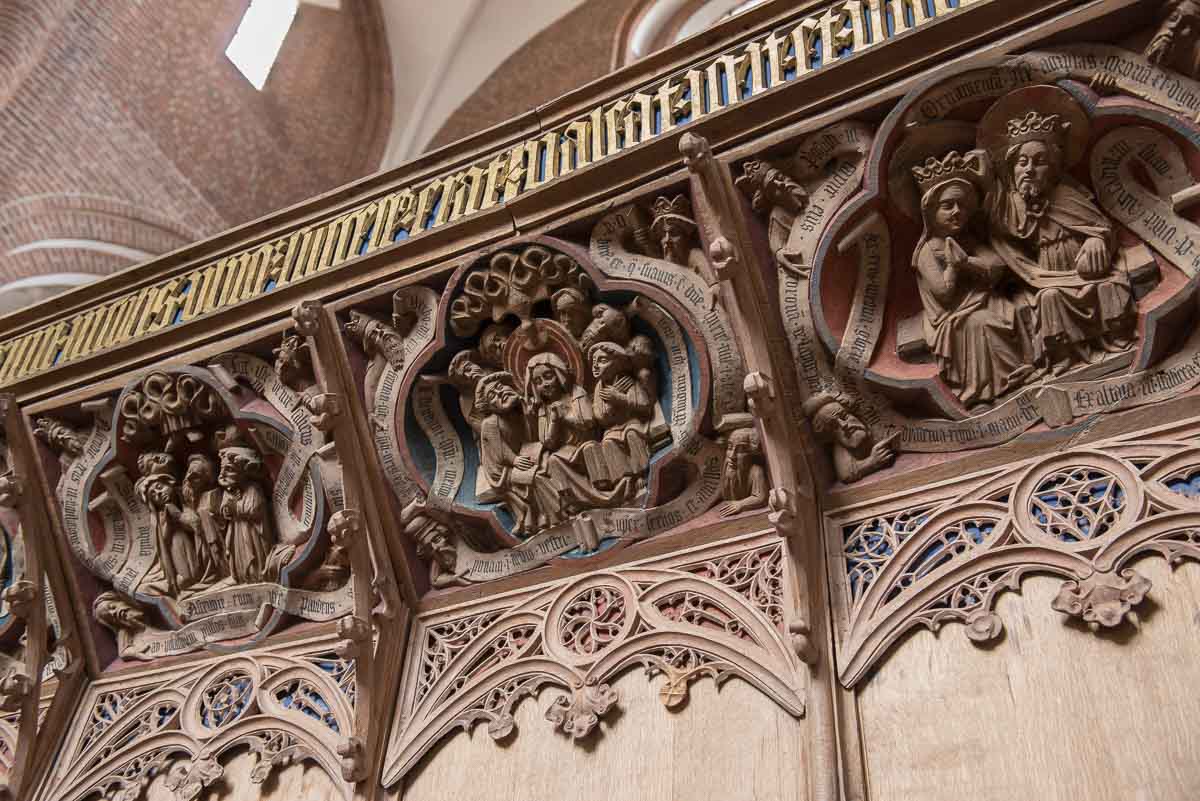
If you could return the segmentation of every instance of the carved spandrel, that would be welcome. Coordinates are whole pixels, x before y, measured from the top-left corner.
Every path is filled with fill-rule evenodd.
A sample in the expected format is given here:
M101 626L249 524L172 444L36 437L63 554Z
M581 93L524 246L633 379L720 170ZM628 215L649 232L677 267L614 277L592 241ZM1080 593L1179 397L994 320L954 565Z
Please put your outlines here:
M394 305L407 309L403 330L388 325L372 310L352 310L345 329L368 359L363 383L379 457L403 510L400 521L421 558L428 560L431 584L438 589L498 578L534 568L567 553L582 556L685 523L707 512L721 495L722 447L715 435L746 425L743 398L736 408L727 387L740 379L740 360L721 314L709 304L701 271L654 256L644 257L665 280L648 286L645 295L631 295L625 269L611 262L612 277L570 246L546 240L503 248L458 271L442 293L420 286L396 292ZM685 198L661 202L635 234L632 210L620 243L659 251L649 233L660 231L670 250L675 232L695 233ZM765 476L752 455L738 462L744 476L731 478L730 515L765 502ZM702 406L711 396L709 358L729 372L719 376L723 427L710 435L702 421ZM723 334L723 352L710 353L694 338L697 326ZM401 359L389 361L367 336L373 330L391 338ZM605 287L613 278L625 281L619 293ZM676 487L665 492L669 475Z
M317 392L306 343L289 333L274 352L276 368L251 353L224 353L205 366L152 371L130 381L118 398L90 401L71 416L91 415L91 426L81 429L48 416L36 420L37 437L60 457L57 494L60 518L69 547L102 584L90 604L94 617L111 630L117 642L117 654L126 659L148 659L200 649L229 640L260 640L288 618L334 620L353 607L348 568L324 527L329 513L342 507L341 474L335 451L320 422L335 413L336 400Z

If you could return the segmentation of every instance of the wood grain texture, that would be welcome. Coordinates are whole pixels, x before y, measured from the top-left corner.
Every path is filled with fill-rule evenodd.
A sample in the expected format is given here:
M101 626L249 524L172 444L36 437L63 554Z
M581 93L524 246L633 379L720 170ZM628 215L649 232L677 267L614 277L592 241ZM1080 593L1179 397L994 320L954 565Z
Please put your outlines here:
M733 677L718 691L710 678L693 684L691 700L677 713L666 710L657 697L657 682L650 684L639 669L624 674L614 685L621 697L620 712L601 724L601 734L575 746L543 719L543 712L557 692L550 689L518 706L516 716L519 732L507 746L491 741L483 725L470 736L458 732L427 756L407 778L404 790L397 786L386 795L387 801L586 801L686 799L690 801L730 801L735 798L762 801L799 801L803 792L803 721L798 721L747 684Z
M924 629L901 641L865 684L858 698L872 801L959 801L964 798L1114 801L1180 801L1200 796L1200 696L1194 691L1200 680L1200 565L1185 562L1173 574L1163 559L1151 556L1134 564L1152 583L1140 633L1124 627L1114 635L1096 636L1050 608L1062 582L1038 575L1024 581L1021 598L1010 593L1001 598L997 610L1007 627L1006 639L990 651L972 646L959 625L950 625L937 637Z

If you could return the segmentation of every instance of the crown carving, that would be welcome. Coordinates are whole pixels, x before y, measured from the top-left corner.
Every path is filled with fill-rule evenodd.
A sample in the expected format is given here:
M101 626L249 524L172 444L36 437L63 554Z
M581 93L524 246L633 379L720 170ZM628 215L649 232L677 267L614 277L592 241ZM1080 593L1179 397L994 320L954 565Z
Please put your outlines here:
M940 184L956 180L968 182L978 187L985 182L986 168L982 152L977 150L962 154L956 151L952 151L942 158L930 157L923 164L912 167L912 172L922 196Z
M1031 141L1052 141L1060 147L1064 147L1071 123L1065 121L1057 114L1042 115L1036 111L1030 111L1023 117L1007 121L1006 137L1010 146L1018 145Z
M687 197L681 194L671 198L662 195L656 199L652 206L653 221L652 226L656 228L669 220L674 220L694 225L691 203Z

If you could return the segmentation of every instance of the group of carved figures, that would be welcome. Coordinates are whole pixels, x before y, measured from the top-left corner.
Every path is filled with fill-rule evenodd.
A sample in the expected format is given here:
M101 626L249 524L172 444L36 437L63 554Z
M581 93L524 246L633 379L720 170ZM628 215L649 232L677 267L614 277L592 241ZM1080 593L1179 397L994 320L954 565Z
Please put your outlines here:
M161 587L171 598L203 590L232 579L234 584L249 584L269 580L278 567L272 558L276 543L270 518L269 501L262 484L265 468L261 453L231 436L218 451L218 462L204 449L187 454L181 479L179 462L171 452L143 452L137 459L139 475L134 490L152 514L162 580ZM152 578L149 587L159 583Z
M571 286L557 290L550 299L555 320L530 318L516 327L504 321L490 324L479 334L477 348L458 352L449 365L448 379L459 390L463 414L477 434L480 457L478 496L484 502L501 502L514 517L514 532L524 536L563 523L581 510L629 505L644 492L650 456L670 436L658 404L658 382L653 341L647 336L633 332L629 311L592 301L588 289Z
M1031 90L1021 90L999 101L981 124L978 150L933 156L911 169L918 188L924 231L912 259L924 312L924 337L940 366L941 376L966 406L992 402L1011 391L1051 374L1059 375L1132 347L1137 314L1130 279L1117 248L1114 227L1087 190L1066 172L1083 153L1074 126L1087 121L1070 96L1058 88L1038 87L1040 109L1008 117L1018 98L1032 98Z

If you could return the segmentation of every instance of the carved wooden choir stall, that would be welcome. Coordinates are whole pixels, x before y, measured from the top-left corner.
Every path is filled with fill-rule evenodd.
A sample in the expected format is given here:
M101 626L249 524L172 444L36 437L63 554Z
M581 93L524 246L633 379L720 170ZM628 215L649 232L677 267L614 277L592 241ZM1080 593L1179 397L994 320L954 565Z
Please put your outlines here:
M0 796L25 801L560 799L891 801L951 799L1192 799L1200 796L1200 331L1196 298L1200 252L1200 2L1145 0L769 1L483 135L0 320L0 581Z

